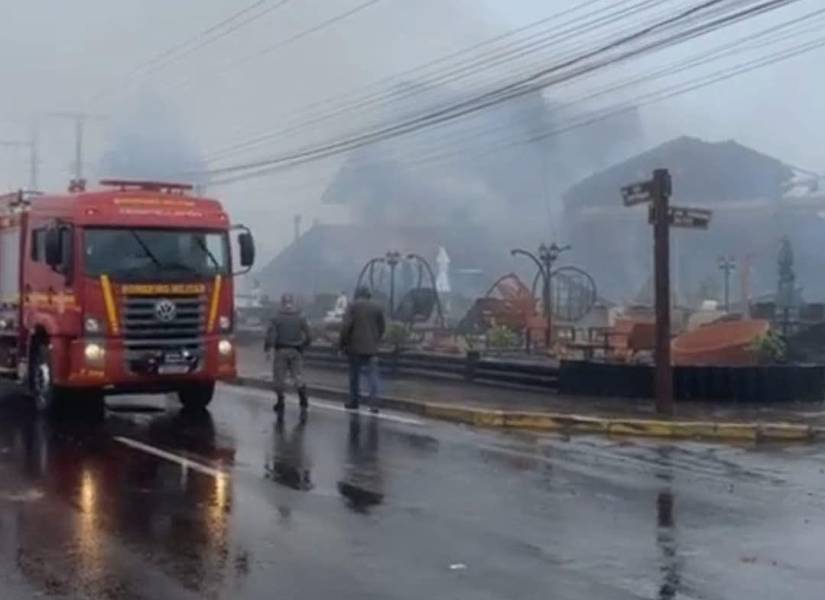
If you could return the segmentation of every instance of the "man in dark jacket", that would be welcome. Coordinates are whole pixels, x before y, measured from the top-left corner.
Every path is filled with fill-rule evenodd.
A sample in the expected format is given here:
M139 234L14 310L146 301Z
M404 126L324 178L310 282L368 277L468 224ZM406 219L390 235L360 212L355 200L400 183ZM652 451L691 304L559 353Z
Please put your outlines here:
M350 401L346 405L346 409L357 410L359 406L360 394L360 376L363 368L368 367L369 399L371 412L378 412L378 362L377 357L379 344L385 332L385 320L383 308L371 300L371 294L369 288L361 287L356 291L355 300L347 309L343 320L340 338L340 348L349 358Z
M299 397L302 416L305 416L308 405L307 389L302 375L303 365L303 351L311 342L311 334L307 320L298 308L292 295L284 294L281 299L281 306L279 312L271 321L267 331L264 348L267 354L274 348L273 375L273 387L278 398L274 408L280 418L283 414L287 378L291 378L295 384Z

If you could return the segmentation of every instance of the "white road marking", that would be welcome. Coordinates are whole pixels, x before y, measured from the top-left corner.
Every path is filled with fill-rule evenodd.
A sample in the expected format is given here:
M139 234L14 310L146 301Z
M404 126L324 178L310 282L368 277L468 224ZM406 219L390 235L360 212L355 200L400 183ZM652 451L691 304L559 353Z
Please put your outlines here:
M370 414L367 408L362 407L362 414L388 421L417 426L426 426L425 422L417 419L400 416L382 411L376 415ZM254 396L274 402L274 394L253 388L228 384L223 384L227 387L233 388L243 394ZM310 403L311 408L316 407L327 410L343 413L351 413L341 405L322 400L316 400L312 399ZM298 404L298 399L292 396L287 396L287 400L293 404Z
M174 462L182 466L219 479L228 477L228 473L221 470L175 454L130 438L122 437L118 436L113 439L122 444L130 447L169 461Z

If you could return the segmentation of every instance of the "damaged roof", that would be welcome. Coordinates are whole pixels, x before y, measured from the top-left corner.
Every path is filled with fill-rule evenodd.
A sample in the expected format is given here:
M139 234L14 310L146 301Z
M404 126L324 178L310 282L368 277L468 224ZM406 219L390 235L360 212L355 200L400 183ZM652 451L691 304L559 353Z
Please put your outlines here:
M712 143L691 137L679 137L589 177L571 187L564 195L565 208L572 211L576 208L621 205L620 188L633 182L649 179L656 168L668 168L673 181L673 199L675 203L692 203L710 205L732 201L760 199L778 200L794 176L794 169L778 160L732 141Z

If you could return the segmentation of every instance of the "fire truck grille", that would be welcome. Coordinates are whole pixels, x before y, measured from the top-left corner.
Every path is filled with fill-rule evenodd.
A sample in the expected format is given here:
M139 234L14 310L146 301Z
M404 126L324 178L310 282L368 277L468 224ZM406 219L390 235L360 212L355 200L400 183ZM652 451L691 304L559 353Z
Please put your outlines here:
M122 301L122 316L121 325L123 333L127 360L149 353L180 352L185 350L200 356L203 349L203 337L206 326L206 297L202 295L187 295L183 296L125 296Z

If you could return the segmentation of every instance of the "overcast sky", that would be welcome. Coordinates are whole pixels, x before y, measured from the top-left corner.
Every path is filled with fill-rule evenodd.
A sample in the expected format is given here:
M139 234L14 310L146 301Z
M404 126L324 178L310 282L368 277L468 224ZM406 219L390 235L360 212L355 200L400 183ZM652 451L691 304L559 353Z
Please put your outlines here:
M84 110L104 118L87 124L86 171L92 178L99 174L104 155L123 140L157 140L172 154L191 154L180 159L185 164L234 143L283 127L335 105L335 99L375 82L567 8L573 0L383 0L326 29L289 43L291 37L360 4L364 0L292 0L277 8L278 0L261 3L257 10L272 10L235 32L159 69L134 70L151 58L219 22L253 0L1 0L0 78L0 140L27 139L29 118L40 114L42 187L53 189L66 185L73 159L71 123L56 117L43 117L47 112ZM823 145L825 83L819 66L825 54L821 51L642 109L645 138L639 145L647 147L685 133L711 140L734 139L802 167L825 172ZM306 219L341 220L344 215L318 203L319 196L340 163L338 159L215 190L237 218L257 224L267 219L261 246L273 251L288 241L293 213L301 212ZM374 117L368 114L336 120L273 142L239 157L250 158L294 148L348 130ZM26 151L0 148L0 187L11 190L27 182ZM793 6L725 34L740 34L822 8L822 0L801 0ZM697 41L672 53L627 68L649 69L719 42L719 37ZM592 81L577 89L548 92L554 99L572 97L600 81ZM673 7L691 2L668 0ZM583 3L597 8L607 1Z

